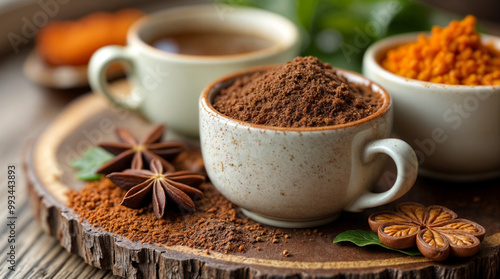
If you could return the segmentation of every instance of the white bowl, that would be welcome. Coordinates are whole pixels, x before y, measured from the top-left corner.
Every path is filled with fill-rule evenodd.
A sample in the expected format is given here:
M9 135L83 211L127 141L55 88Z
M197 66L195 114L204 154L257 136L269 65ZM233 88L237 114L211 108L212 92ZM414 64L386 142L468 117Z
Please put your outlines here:
M436 178L458 181L469 181L486 179L500 176L500 86L479 86L449 85L419 81L402 77L385 70L379 63L388 50L402 44L416 41L418 34L414 33L395 36L384 39L372 45L365 53L363 61L363 74L386 89L394 100L394 134L409 143L415 150L420 164L420 174ZM483 42L487 43L492 42L500 50L500 39L495 37L483 35Z

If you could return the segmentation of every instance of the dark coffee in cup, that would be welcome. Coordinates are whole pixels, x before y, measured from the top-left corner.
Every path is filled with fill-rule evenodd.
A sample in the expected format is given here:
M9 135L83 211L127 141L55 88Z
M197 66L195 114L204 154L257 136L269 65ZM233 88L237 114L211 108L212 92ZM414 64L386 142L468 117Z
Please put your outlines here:
M236 55L262 50L272 46L273 42L267 39L256 36L218 31L190 31L186 32L170 34L161 36L152 41L151 45L156 48L171 53L188 55L211 56Z

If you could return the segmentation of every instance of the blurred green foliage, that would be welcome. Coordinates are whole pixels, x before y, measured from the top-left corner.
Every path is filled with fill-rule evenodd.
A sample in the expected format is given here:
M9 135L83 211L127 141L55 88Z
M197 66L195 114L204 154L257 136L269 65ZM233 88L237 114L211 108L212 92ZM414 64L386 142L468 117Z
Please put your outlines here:
M282 15L292 20L300 29L303 43L301 55L312 55L337 67L360 72L364 51L375 41L394 34L421 31L429 31L433 25L447 25L450 20L461 18L428 6L417 1L405 0L220 0L216 3L229 5L250 6L265 9Z

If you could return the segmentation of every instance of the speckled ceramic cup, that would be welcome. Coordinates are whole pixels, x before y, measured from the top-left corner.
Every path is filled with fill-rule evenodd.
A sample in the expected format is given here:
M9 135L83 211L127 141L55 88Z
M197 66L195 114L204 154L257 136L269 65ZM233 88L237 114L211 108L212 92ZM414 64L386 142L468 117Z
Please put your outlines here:
M403 141L396 139L387 139L391 132L392 124L392 109L391 98L385 90L360 75L346 71L338 71L351 82L360 83L370 87L381 99L382 105L378 111L365 118L348 124L314 128L279 128L253 124L229 118L215 110L212 105L213 97L223 88L228 87L239 75L246 75L267 69L261 67L233 74L219 79L205 89L200 98L200 134L201 146L206 169L211 182L229 200L239 206L247 216L259 222L280 227L296 228L318 226L332 221L337 218L342 210L351 211L360 211L365 208L374 207L390 202L402 196L412 187L417 175L417 160L413 149ZM394 160L397 167L397 178L391 189L382 193L373 193L369 191L378 179L385 166L385 158L380 154L385 154Z

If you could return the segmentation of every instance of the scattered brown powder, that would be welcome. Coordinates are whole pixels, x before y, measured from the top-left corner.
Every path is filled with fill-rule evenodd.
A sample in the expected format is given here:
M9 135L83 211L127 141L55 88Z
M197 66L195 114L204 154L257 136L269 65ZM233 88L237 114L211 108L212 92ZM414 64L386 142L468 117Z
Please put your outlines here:
M279 229L270 229L244 217L238 212L237 207L224 198L211 184L205 184L200 187L206 196L197 202L197 210L192 214L184 215L175 211L168 211L166 219L156 219L151 205L141 209L131 209L120 205L122 199L126 192L107 179L103 179L100 181L89 182L78 192L74 191L70 192L68 205L80 216L95 226L115 233L134 241L149 243L155 243L168 246L175 245L181 245L194 248L212 250L224 253L233 252L244 252L255 244L262 242L272 243L288 237Z
M235 119L256 124L279 127L318 127L343 124L361 119L374 113L380 105L380 100L368 87L348 82L345 78L337 74L335 69L314 57L297 57L292 61L271 70L237 78L232 85L222 90L215 97L213 103L214 108L223 114Z

